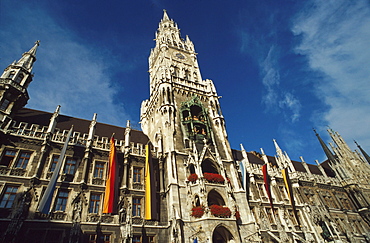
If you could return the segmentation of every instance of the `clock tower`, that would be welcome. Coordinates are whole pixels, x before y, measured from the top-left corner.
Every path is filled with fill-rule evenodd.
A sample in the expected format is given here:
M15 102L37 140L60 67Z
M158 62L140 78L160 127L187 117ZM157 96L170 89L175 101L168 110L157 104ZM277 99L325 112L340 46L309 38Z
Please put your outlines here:
M218 242L218 239L224 239L228 242L240 242L248 236L256 233L246 198L246 194L239 182L237 170L228 140L224 121L219 102L219 98L212 80L202 78L193 44L189 37L182 38L177 24L169 18L165 10L155 37L156 43L149 56L150 96L148 100L143 101L141 108L141 123L143 132L148 136L156 151L159 162L160 179L159 190L168 210L167 215L157 215L163 220L171 222L171 242L188 242L196 239L201 242Z

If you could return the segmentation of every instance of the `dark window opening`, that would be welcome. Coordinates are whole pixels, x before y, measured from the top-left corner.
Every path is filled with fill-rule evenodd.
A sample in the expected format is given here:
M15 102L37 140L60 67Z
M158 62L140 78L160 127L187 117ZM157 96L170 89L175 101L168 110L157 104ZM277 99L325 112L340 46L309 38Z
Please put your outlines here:
M212 173L219 174L217 166L216 166L212 160L208 159L207 159L203 161L201 166L202 168L202 172L205 173Z
M0 165L7 166L9 167L12 162L14 159L16 155L16 151L12 150L6 150L0 162Z
M16 79L15 82L19 84L20 82L21 84L22 79L23 81L24 75L23 74L19 74Z
M224 206L225 204L225 202L221 195L216 191L215 190L211 190L208 195L207 201L208 205L208 206L215 205Z
M190 164L189 167L190 174L195 174L195 168L193 164Z
M234 239L234 238L230 232L229 231L229 230L222 226L218 226L214 231L212 237L212 242L215 243L225 243L230 242L230 240Z
M0 110L5 111L6 111L6 110L8 107L10 103L10 101L6 99L5 99L1 102L0 106Z

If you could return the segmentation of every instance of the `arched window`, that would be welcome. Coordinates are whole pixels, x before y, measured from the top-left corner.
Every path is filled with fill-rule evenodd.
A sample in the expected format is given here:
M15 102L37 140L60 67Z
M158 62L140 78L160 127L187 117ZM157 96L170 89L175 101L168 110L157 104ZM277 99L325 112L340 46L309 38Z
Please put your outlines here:
M190 164L189 166L189 170L190 174L195 174L196 172L195 173L195 168L193 164Z
M202 172L205 173L212 173L219 174L218 169L218 168L214 162L210 159L206 159L202 162L201 166L202 168Z
M233 236L228 229L227 229L223 226L220 226L216 227L213 233L212 238L212 242L215 243L234 243L235 241Z
M211 190L208 194L208 196L207 200L208 206L215 205L224 206L225 204L225 202L222 196L215 190Z
M195 196L194 204L195 202L195 207L201 206L200 205L200 200L198 195Z

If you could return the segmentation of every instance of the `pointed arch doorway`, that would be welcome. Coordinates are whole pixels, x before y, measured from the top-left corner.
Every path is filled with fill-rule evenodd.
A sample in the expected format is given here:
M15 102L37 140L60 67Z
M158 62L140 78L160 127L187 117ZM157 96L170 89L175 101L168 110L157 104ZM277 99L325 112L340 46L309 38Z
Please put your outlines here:
M228 229L223 226L217 226L214 231L212 235L212 242L215 243L235 243L235 240L233 236Z

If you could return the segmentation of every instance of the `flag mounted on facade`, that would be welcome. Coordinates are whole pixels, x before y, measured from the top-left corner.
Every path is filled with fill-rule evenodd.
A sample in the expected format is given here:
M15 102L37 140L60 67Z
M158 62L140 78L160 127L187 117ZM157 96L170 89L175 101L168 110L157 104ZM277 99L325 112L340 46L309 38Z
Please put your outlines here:
M298 225L300 225L300 223L297 212L295 204L293 192L292 185L290 180L289 173L287 168L286 168L282 170L282 174L284 181L286 189L288 193L289 198L292 206L293 212L294 215L297 221Z
M148 220L152 220L156 219L157 212L156 195L155 180L154 175L152 158L149 144L147 144L145 148L146 153L145 168L145 177L144 175L145 181L145 219Z
M104 198L103 207L103 213L115 213L117 212L117 208L118 188L117 183L118 179L117 160L116 150L114 137L113 134L110 140L110 151L109 155L108 172L106 183Z
M64 144L59 157L58 160L57 164L54 170L50 180L41 200L38 209L38 211L44 214L48 214L51 210L51 204L56 185L57 181L58 180L64 159L66 150L67 149L70 138L73 131L73 126L72 126L68 133Z
M273 204L273 202L271 194L270 179L268 174L267 165L268 164L264 164L262 167L262 171L264 180L265 187L269 200L272 211L274 209Z
M246 184L246 170L244 166L243 161L242 160L239 164L240 170L241 171L242 187L245 191L247 187Z

